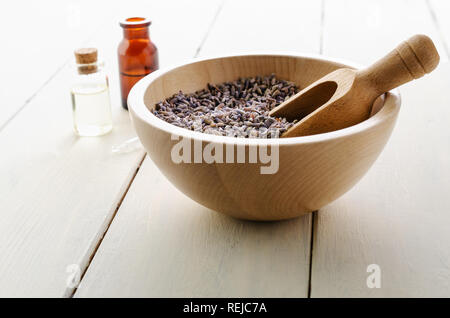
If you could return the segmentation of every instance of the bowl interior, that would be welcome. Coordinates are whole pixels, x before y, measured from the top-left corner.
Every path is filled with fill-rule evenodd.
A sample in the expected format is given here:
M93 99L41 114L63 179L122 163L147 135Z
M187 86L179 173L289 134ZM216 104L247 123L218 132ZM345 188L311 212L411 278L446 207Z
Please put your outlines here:
M191 93L206 87L207 83L217 84L228 81L233 81L241 77L264 76L274 73L279 78L291 81L297 84L301 89L330 72L336 69L349 66L335 62L320 60L314 58L277 55L248 55L246 56L236 56L221 58L209 59L177 67L167 72L162 76L157 77L147 89L144 96L144 103L148 109L154 108L156 103L176 93L181 90L185 93Z

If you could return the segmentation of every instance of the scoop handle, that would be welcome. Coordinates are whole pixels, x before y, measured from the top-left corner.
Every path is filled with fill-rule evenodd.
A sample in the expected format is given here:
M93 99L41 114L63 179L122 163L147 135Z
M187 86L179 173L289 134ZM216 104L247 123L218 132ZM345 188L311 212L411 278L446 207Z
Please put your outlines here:
M377 96L410 81L417 79L434 70L438 64L440 59L439 55L433 42L427 35L417 34L400 44L392 51L384 57L367 68L357 72L357 77L374 90Z

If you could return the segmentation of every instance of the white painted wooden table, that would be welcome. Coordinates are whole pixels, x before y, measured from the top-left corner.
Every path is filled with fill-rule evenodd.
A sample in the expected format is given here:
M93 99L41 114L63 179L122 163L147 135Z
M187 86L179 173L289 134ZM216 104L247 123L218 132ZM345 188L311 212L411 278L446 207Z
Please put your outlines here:
M416 0L234 1L128 1L120 4L104 1L45 1L37 3L14 1L0 15L2 33L0 105L0 296L43 296L66 297L119 296L214 297L218 296L325 297L353 296L370 297L450 296L450 66L448 62L450 42L450 2L443 0ZM127 112L121 109L118 89L116 47L120 39L119 18L136 14L152 17L151 38L159 47L162 67L193 57L244 51L267 50L318 53L368 64L405 38L415 33L427 33L436 42L443 62L434 73L401 89L403 104L399 120L389 143L368 174L348 193L322 210L291 221L268 223L243 222L217 214L197 204L175 189L162 175L142 150L127 154L112 154L111 148L134 135ZM73 48L91 44L99 48L110 70L115 129L111 134L100 138L77 138L72 131L68 87ZM377 264L381 270L381 288L368 288L366 282L369 264ZM67 283L78 266L83 279L77 288Z

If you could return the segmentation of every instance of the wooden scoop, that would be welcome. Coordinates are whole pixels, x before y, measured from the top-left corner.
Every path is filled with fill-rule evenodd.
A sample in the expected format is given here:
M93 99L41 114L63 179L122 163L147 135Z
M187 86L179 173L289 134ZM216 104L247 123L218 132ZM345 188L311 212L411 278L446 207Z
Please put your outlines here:
M280 137L294 137L324 133L348 127L358 123L368 118L375 99L382 94L405 83L419 78L435 69L439 62L440 57L431 39L425 35L416 35L399 45L390 53L366 69L358 70L343 68L328 74L301 91L271 111L270 115L276 117L285 117L290 121L297 119L302 119Z

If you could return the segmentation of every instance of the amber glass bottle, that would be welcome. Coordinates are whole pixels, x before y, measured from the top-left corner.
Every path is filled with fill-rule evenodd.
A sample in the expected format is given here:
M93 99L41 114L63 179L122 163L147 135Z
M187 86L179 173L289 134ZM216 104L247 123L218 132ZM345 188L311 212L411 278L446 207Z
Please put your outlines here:
M136 82L153 71L158 69L158 54L156 46L151 41L149 35L149 26L152 22L147 19L139 17L133 17L120 22L120 25L123 29L123 38L118 47L118 54L120 78L121 89L122 105L127 110L127 98L130 90Z

